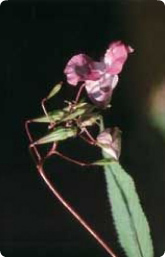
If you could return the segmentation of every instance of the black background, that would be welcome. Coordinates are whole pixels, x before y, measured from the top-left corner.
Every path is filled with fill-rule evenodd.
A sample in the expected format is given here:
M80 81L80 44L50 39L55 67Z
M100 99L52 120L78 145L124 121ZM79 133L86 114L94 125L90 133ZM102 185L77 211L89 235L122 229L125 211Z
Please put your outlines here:
M164 221L165 209L164 173L165 169L165 145L160 134L152 127L147 119L148 107L147 103L148 97L153 87L158 87L164 77L165 71L165 8L162 2L155 1L147 2L143 1L129 2L109 2L69 1L52 3L54 2L42 2L17 3L3 2L0 8L0 37L1 105L1 183L1 209L0 213L1 227L0 250L4 256L96 256L109 256L71 216L52 195L38 175L32 159L28 151L28 141L24 127L25 120L39 115L42 111L40 105L41 98L45 97L54 84L65 79L63 72L66 63L74 54L85 53L97 60L103 55L110 42L120 39L134 48L135 52L131 54L120 76L120 80L113 97L111 110L105 113L105 121L107 126L118 125L122 131L122 144L121 163L134 178L141 201L150 224L156 257L161 256L165 250L165 225ZM118 256L125 256L118 243L110 214L110 210L106 196L104 176L100 169L85 169L53 157L47 164L47 171L59 190L68 200L114 249ZM99 156L98 152L76 139L63 144L60 150L80 159L91 160ZM62 93L53 103L56 109L61 106L63 99L71 99L75 94L75 89L65 84ZM43 127L37 126L32 128L36 138L43 135Z

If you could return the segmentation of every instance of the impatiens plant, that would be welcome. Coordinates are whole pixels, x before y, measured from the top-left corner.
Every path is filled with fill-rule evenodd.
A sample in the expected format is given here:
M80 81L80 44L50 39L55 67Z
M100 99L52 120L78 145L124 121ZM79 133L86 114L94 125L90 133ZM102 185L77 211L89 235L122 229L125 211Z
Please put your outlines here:
M53 155L57 155L67 161L83 166L90 166L91 168L97 165L103 166L105 176L107 193L112 216L117 233L119 241L127 257L153 257L153 250L149 227L147 220L140 204L133 180L124 170L119 163L119 159L121 150L121 132L119 128L104 128L102 109L108 108L114 89L118 82L118 75L122 70L123 66L127 59L129 54L135 51L129 46L119 41L110 44L104 56L100 62L93 61L90 57L85 54L79 54L72 57L67 64L64 70L69 85L79 87L75 98L71 101L64 101L64 108L47 111L44 103L56 95L65 86L62 81L54 87L47 97L42 100L41 103L43 109L44 115L27 121L25 125L26 131L30 141L29 148L34 157L38 171L50 190L64 206L97 241L107 252L111 257L117 257L113 250L104 241L84 220L61 195L47 177L43 167L45 160L49 158ZM79 137L87 143L96 147L102 151L103 158L90 163L83 162L65 155L58 150L58 145L67 139ZM34 140L29 129L29 124L35 122L48 124L48 132L41 138ZM44 156L39 151L38 145L51 144L50 150ZM97 126L98 130L98 134L96 137L89 132L89 127ZM81 96L84 87L90 100L84 100Z

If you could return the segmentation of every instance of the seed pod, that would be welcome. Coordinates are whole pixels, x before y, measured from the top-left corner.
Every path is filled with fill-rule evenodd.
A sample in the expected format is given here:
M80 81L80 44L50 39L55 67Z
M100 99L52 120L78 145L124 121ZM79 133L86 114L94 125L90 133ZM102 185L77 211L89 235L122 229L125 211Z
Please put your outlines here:
M84 115L84 117L80 120L79 125L82 129L83 128L85 127L94 125L97 121L98 119L99 121L100 115L98 114L92 114L88 115Z
M66 140L66 139L77 135L77 128L75 127L66 128L61 126L60 127L56 127L54 130L43 137L32 144L33 145L44 144L48 143L61 141Z
M45 123L56 122L61 120L65 113L63 112L65 111L59 110L54 110L56 111L48 112L48 116L45 115L37 118L35 118L31 120L32 122Z
M62 86L62 82L61 82L57 84L56 84L50 92L46 98L47 100L51 98L57 94L60 90Z

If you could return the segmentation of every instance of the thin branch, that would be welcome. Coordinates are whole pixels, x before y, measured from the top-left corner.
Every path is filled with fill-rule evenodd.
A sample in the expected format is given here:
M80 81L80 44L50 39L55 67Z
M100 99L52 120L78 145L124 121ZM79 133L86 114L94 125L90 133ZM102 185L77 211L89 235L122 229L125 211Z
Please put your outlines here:
M52 129L55 125L55 122L52 120L51 119L47 111L45 105L46 100L47 102L47 98L43 98L41 102L41 105L44 113L47 118L49 119L50 123L48 127L48 129Z
M28 126L31 121L26 121L25 126L26 132L30 141L30 150L32 150L33 149L38 159L38 163L36 166L39 173L42 178L48 187L49 189L53 194L61 203L73 216L95 239L106 251L111 257L117 257L112 250L100 237L81 217L72 207L61 195L58 191L52 184L50 180L47 177L43 168L43 165L44 161L52 155L55 154L66 160L82 166L88 166L91 164L84 163L73 159L62 154L56 150L56 144L53 145L53 146L44 158L42 159L35 145L32 137L29 130ZM95 142L94 138L91 136L87 129L84 130L86 134L90 140L86 139L86 141L94 144ZM41 103L44 112L47 117L49 118L49 116L47 112L44 104L46 100L46 98L44 98ZM80 88L76 97L76 104L79 99L81 93L84 86L84 83Z
M91 145L92 145L96 144L92 141L88 139L81 134L79 134L79 137L83 139L83 140Z
M25 123L25 129L30 142L32 144L34 140L33 139L29 129L29 125L31 122L31 120L27 120ZM38 159L38 163L39 162L41 161L41 157L38 151L36 146L34 145L33 144L33 148L36 155ZM29 147L29 148L31 152L31 147Z
M44 113L48 119L50 119L47 111L45 107L45 102L48 100L45 98L43 98L41 102L42 110L43 108Z
M90 164L78 161L69 157L62 154L56 150L53 152L52 153L56 154L62 158L66 160L81 166L90 166Z
M96 141L87 129L85 126L83 129L83 133L84 131L88 137L89 138L92 143L93 141L93 144L96 144Z
M61 195L58 191L51 183L45 174L44 170L42 166L43 165L37 165L37 168L40 175L48 187L49 189L53 194L61 203L74 217L88 232L92 235L95 239L107 252L111 257L117 257L110 247L106 244L94 230L84 221L81 217L71 206L71 205L67 203L67 202Z
M76 105L79 99L83 89L85 85L85 83L81 85L76 96L75 103Z

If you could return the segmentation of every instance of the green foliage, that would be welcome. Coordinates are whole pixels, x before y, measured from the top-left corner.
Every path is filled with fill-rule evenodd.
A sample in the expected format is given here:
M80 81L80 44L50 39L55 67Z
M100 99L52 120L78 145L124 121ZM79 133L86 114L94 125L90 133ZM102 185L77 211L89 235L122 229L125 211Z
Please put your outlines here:
M133 180L123 169L118 162L112 162L104 167L106 180L108 197L110 202L114 222L118 236L119 241L125 252L128 257L153 257L153 248L151 239L150 234L149 226L147 220L140 204Z

